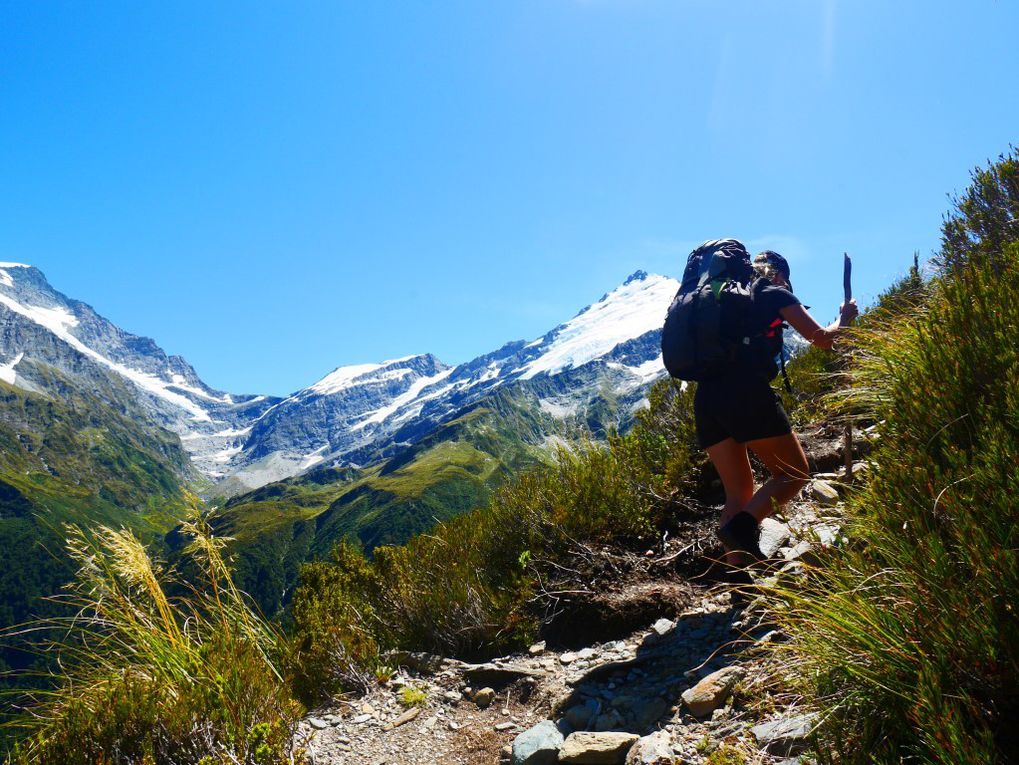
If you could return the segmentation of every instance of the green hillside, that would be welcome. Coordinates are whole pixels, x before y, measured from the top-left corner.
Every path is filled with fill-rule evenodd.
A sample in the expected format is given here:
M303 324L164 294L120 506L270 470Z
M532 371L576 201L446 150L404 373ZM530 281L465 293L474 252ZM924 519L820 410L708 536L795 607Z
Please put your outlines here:
M52 368L42 368L47 393L27 392L0 381L0 547L4 552L4 564L0 569L0 630L52 609L42 598L56 593L73 572L64 553L64 524L99 525L130 528L146 539L155 539L180 520L196 501L184 485L192 479L191 465L176 436L146 422L130 403L130 392L112 378L107 389L85 391ZM17 667L31 659L14 649L9 639L0 653L0 662Z
M441 522L487 504L493 490L520 471L551 459L551 433L563 439L574 439L586 430L583 423L559 423L541 412L529 393L518 390L503 390L439 427L426 438L389 459L382 459L362 469L326 469L273 484L228 501L216 517L217 533L233 538L238 581L269 614L280 608L285 591L295 584L300 565L307 559L326 557L338 540L349 539L368 552L381 545L401 544Z

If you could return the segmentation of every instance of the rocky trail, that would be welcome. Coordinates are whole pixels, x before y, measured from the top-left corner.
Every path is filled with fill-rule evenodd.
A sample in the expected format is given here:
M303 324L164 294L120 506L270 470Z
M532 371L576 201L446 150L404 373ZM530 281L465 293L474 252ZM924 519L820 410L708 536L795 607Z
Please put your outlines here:
M719 763L796 763L808 739L813 719L790 706L788 698L771 695L769 679L774 672L760 646L784 638L768 621L758 599L713 580L710 559L720 552L710 535L711 522L697 525L700 543L679 536L648 552L613 591L599 593L559 618L555 639L531 646L527 652L476 664L428 654L400 653L389 658L397 673L362 698L337 700L305 717L298 734L305 742L310 762L316 765L408 765L426 763L449 765L539 765L556 762L643 765L688 764ZM841 490L848 482L844 471L826 473L842 460L834 433L804 438L816 477L779 517L763 523L761 547L773 562L751 570L757 582L772 575L802 576L816 547L840 543ZM702 563L699 575L689 567L692 553ZM608 614L602 623L593 618L595 604ZM858 481L867 463L856 462L852 472Z

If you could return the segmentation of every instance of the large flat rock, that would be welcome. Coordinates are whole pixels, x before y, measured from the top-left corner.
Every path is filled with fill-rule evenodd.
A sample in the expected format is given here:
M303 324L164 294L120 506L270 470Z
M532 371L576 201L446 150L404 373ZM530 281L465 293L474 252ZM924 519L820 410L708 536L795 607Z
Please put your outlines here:
M572 763L579 765L624 765L628 751L640 737L636 734L621 732L577 732L569 735L565 740L559 754L559 762Z

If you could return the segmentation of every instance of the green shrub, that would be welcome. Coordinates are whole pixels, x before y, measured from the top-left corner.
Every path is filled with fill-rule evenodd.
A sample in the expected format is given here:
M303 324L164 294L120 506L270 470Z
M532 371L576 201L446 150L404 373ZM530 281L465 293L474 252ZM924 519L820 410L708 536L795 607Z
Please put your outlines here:
M331 562L305 565L293 604L296 640L304 657L319 657L306 666L323 668L301 673L305 697L341 686L358 685L357 674L368 676L379 651L398 648L462 655L490 655L525 643L536 635L541 615L541 582L546 582L586 546L645 539L664 519L704 458L693 448L692 392L665 380L652 388L648 408L638 413L634 427L627 435L610 434L607 445L592 443L558 450L554 463L521 473L496 492L486 507L439 524L431 532L414 537L406 545L377 547L370 562L348 545L341 546ZM343 656L346 676L329 675L323 669ZM322 676L333 678L323 685Z
M398 699L403 706L410 707L424 705L427 701L427 694L422 689L409 686L405 686L399 690Z
M831 396L839 390L841 382L841 374L845 367L845 358L840 352L810 346L788 362L787 371L792 391L780 390L780 395L794 425L798 428L827 418L833 414L833 404Z
M875 315L855 334L855 359L849 372L851 405L881 424L870 481L852 500L849 536L861 542L846 552L830 554L802 588L776 592L776 616L793 638L786 648L787 675L824 713L820 741L827 757L847 763L938 763L949 765L1006 762L1019 747L1013 721L1019 717L1019 613L1014 604L1019 585L1019 474L1019 344L1019 246L995 238L969 240L963 258L953 249L950 267L922 298ZM968 227L950 218L945 229L952 238Z
M711 752L704 765L746 765L747 761L746 756L742 751L730 745L724 743L718 748Z
M936 262L946 274L965 265L978 254L995 267L1009 266L1006 246L1019 240L1019 152L1014 147L1009 154L1001 156L987 167L976 169L972 174L970 186L962 196L953 200L955 209L942 226L942 246Z
M377 621L371 601L376 598L381 585L368 562L359 551L346 541L334 547L332 561L306 564L302 569L302 586L296 593L291 613L296 636L291 661L296 693L307 703L313 704L344 688L367 689L372 673L368 670L378 663L379 648L374 636Z
M67 529L69 554L78 567L76 578L63 599L75 615L46 621L36 627L59 629L63 638L50 649L59 653L61 672L53 677L53 690L29 692L27 713L10 724L24 735L11 761L17 764L110 765L129 762L156 765L184 762L261 765L291 762L293 734L302 709L292 698L280 668L286 644L281 634L254 614L234 586L220 552L221 542L211 537L205 522L184 523L184 531L191 539L187 552L197 560L204 582L177 584L186 588L187 597L170 599L166 594L173 575L152 559L131 532L102 527L91 535L73 526Z

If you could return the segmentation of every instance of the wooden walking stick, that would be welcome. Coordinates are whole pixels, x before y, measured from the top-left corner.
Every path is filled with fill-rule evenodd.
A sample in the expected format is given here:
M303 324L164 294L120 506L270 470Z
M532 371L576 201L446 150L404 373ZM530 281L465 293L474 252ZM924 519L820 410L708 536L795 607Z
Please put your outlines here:
M853 443L852 422L851 420L845 424L843 443L845 470L845 480L848 482L853 480ZM844 302L847 306L852 299L851 275L852 271L852 264L851 259L848 253L844 253L843 285L844 287Z

